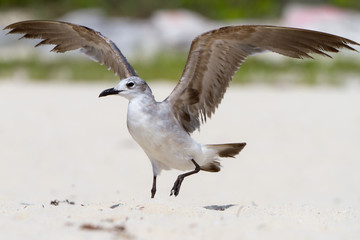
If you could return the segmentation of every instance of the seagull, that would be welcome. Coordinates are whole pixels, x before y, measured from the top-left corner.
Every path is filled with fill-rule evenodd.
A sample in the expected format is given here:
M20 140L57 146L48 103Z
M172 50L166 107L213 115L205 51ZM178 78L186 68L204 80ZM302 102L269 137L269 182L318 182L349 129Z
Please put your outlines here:
M156 101L148 84L138 76L136 72L116 45L101 33L87 27L61 21L31 20L14 23L4 28L11 34L25 34L20 38L43 39L35 47L47 44L56 45L51 51L62 53L78 49L89 57L113 70L115 74L119 76L120 82L114 87L102 91L99 96L118 95L128 99L127 126L132 137L142 148L148 157L152 165L153 177L151 192L151 198L155 197L157 177L162 170L178 169L186 172L178 176L171 190L170 195L178 196L184 178L197 173L201 170L211 172L220 172L220 158L235 157L245 146L246 142L219 144L200 144L191 137L191 133L199 129L201 124L211 117L220 103L228 86L234 75L239 69L243 61L249 56L266 51L270 51L293 58L312 58L311 54L317 54L332 58L327 52L336 53L342 48L358 51L348 45L360 45L357 42L338 36L316 31L294 28L263 25L246 25L222 27L199 35L192 42L186 64L181 77L174 89L166 99L160 102Z

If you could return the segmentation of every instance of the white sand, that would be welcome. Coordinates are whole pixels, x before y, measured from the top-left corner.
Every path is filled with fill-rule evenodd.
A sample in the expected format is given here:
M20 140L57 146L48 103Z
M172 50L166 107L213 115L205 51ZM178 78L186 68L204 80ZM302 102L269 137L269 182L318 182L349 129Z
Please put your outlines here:
M236 159L224 159L222 172L216 174L203 172L185 179L178 198L169 197L170 190L179 171L164 172L158 179L158 191L155 199L150 199L152 174L150 162L128 134L126 126L126 100L118 97L96 98L102 89L111 87L112 83L84 84L48 84L2 81L0 85L0 239L42 239L224 239L360 239L360 90L347 88L295 88L245 87L231 86L222 104L212 119L194 136L203 143L216 143L246 141L248 145ZM156 83L151 85L157 96L165 97L171 91L172 85ZM234 204L223 211L208 210L203 207L213 205L219 207ZM57 207L50 204L51 200L74 201L74 205L61 201Z

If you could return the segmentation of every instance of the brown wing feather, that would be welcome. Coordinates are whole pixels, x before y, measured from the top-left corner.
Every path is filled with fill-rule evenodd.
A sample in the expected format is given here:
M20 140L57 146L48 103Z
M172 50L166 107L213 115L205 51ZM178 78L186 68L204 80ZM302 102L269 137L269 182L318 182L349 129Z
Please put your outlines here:
M268 50L287 56L295 58L310 58L312 53L330 57L326 52L337 52L341 48L357 51L347 44L360 45L352 40L329 34L315 31L294 28L254 25L247 26L233 26L220 28L203 34L194 39L192 43L186 65L181 78L179 82L173 91L165 101L169 102L172 106L173 112L178 120L186 131L190 133L199 128L200 124L200 119L204 122L206 118L211 116L219 105L228 86L234 75L240 67L242 62L250 55Z
M18 22L5 27L4 29L11 29L10 34L16 34L14 33L24 34L23 38L44 39L35 46L50 44L55 45L52 51L63 53L64 52L79 49L94 60L102 64L104 64L109 68L113 69L114 73L118 75L121 79L133 76L137 76L135 71L114 43L100 33L86 27L69 23L57 21L35 20L28 21Z

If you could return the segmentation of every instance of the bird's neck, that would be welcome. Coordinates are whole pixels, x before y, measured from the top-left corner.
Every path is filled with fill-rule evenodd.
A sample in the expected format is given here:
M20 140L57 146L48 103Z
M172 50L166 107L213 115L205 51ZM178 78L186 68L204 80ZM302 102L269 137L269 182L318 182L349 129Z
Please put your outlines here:
M128 129L130 133L134 138L136 141L140 140L136 137L138 132L143 132L149 122L151 122L152 114L156 111L157 107L157 103L152 95L145 95L141 97L137 97L133 98L129 101L127 115L127 123Z
M138 108L145 108L153 106L157 104L154 97L151 93L149 94L144 94L136 96L129 100L129 107L134 106L135 106Z

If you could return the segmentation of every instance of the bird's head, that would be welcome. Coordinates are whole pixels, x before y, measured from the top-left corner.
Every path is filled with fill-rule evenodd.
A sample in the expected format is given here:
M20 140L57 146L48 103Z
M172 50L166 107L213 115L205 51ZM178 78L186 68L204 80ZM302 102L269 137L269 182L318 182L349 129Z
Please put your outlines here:
M100 93L99 97L102 97L110 95L119 95L124 97L130 100L139 96L150 95L148 94L152 95L152 93L149 87L146 82L138 77L136 77L132 76L132 77L127 78L120 81L114 88L110 88L105 90Z

